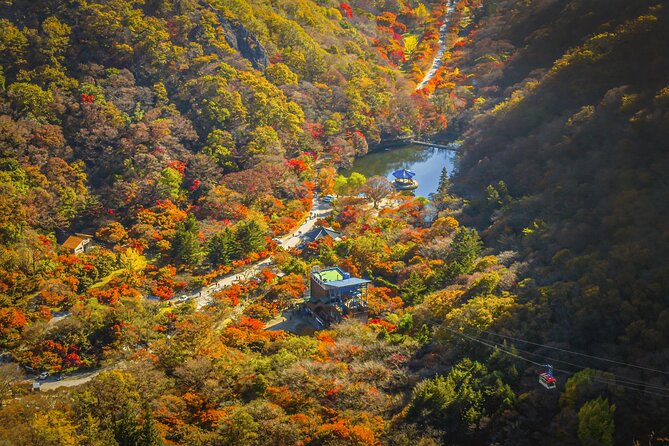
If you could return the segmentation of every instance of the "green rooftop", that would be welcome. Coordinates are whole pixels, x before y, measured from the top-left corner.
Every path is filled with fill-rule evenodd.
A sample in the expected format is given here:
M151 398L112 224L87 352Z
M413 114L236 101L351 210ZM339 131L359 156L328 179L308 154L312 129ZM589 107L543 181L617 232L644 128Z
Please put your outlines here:
M324 282L331 282L343 280L343 276L339 270L335 268L332 269L324 270L320 272L316 273L317 277Z

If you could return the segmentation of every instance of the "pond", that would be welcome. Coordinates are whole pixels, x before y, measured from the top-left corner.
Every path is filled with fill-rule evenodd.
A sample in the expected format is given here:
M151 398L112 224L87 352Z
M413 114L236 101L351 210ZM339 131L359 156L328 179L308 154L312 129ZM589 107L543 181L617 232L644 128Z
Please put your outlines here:
M370 153L355 160L351 168L341 170L341 174L348 176L352 172L359 172L368 178L372 176L383 176L393 181L392 172L401 168L405 168L416 173L415 179L418 183L418 187L414 192L416 196L428 197L432 193L436 192L442 168L446 167L448 174L452 175L455 163L455 151L412 144L408 145L401 146Z

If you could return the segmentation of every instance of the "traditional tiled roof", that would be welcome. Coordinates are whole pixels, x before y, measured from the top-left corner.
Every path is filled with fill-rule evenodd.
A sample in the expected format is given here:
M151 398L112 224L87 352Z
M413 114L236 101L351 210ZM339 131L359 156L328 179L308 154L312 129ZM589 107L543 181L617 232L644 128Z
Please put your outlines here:
M302 236L309 241L316 241L324 237L329 236L334 239L338 238L342 236L342 234L329 228L322 227L318 227L306 233Z

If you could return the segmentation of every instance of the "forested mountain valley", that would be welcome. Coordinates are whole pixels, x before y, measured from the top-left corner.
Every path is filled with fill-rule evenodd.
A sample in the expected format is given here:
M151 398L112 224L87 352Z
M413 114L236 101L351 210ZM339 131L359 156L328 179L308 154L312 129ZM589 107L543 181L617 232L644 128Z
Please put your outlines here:
M669 15L669 5L657 0L0 0L0 445L276 445L584 445L669 445ZM438 189L425 198L400 189L414 180L340 172L358 158L413 140L457 150L455 171L442 170Z

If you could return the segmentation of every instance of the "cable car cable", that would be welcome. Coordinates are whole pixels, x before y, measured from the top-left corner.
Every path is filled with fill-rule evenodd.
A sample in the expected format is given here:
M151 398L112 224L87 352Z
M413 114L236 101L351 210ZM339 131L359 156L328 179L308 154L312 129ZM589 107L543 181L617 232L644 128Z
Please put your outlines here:
M480 332L492 335L537 346L539 346L576 355L607 362L626 366L663 374L669 375L669 372L652 368L604 358L592 355L582 353L538 343L514 337L503 335L496 333L483 330Z
M595 375L587 378L595 381L624 388L635 391L657 396L663 398L669 398L669 394L664 394L634 387L630 385L622 384L614 380L604 377ZM544 368L544 365L532 360L516 354L505 349L499 344L491 344L486 342L448 328L446 329L458 335L462 336L473 341L478 342L491 348L496 349L515 357L539 366ZM571 370L567 370L553 367L553 370L573 375L577 372ZM601 372L601 370L589 368L594 371ZM642 383L636 385L647 385Z
M443 327L457 335L491 348L499 350L509 355L541 367L545 367L545 364L540 363L507 350L499 344L492 344L483 340L470 336L447 327ZM613 385L631 390L649 394L664 398L669 398L669 394L663 394L642 389L625 384L620 384L615 381L597 376L593 376L588 378L591 380L608 384ZM572 370L567 370L553 367L554 371L565 373L572 375L577 373ZM601 372L599 369L589 369ZM586 367L582 369L589 368L590 367Z
M596 378L600 381L608 379L607 383L621 386L662 396L666 396L636 388L630 386L641 386L661 391L669 392L669 388L631 379L617 375L614 373L566 361L560 360L536 353L521 349L513 346L515 350L528 354L539 357L552 362L561 363L576 367L581 370L588 369L598 372L610 374L614 380L610 379L605 376L591 377ZM495 341L488 341L495 344L483 343L491 347L495 347L509 354L509 351L503 348L504 344L495 343ZM554 369L565 373L574 374L574 371L555 368ZM519 355L513 355L536 364L539 364ZM474 340L475 337L470 337L461 333L457 333Z
M589 369L610 374L614 376L618 382L627 384L643 386L669 392L669 388L664 386L656 385L626 377L618 375L612 372L598 369L580 364L578 364L563 360L550 357L513 346L515 350L535 356L543 358L553 363L560 363L570 365L582 369ZM495 342L494 340L489 342Z

